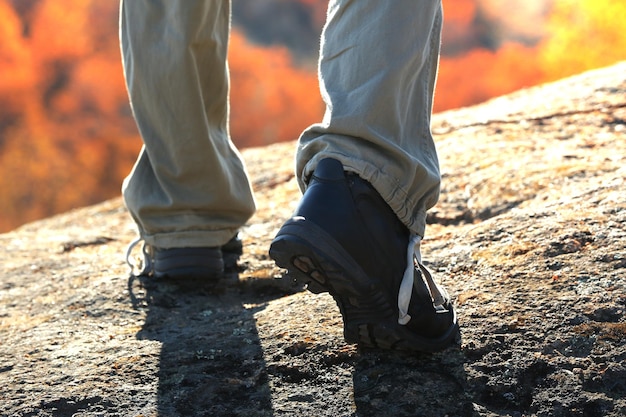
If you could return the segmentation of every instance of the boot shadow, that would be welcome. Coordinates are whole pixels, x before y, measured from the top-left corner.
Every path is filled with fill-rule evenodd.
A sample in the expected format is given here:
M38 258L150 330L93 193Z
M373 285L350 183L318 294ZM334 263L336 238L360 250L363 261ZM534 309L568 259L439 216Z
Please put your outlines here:
M146 310L147 314L143 328L136 334L138 339L159 341L161 345L157 374L158 380L158 416L225 416L268 417L274 415L265 361L253 315L264 307L264 302L286 295L278 291L239 282L237 273L233 273L216 288L206 288L201 285L179 285L173 282L157 281L150 277L130 276L128 286L131 302L134 308Z
M458 344L438 353L409 353L361 349L353 359L353 381L356 416L363 417L387 415L400 417L405 416L426 416L430 417L457 416L469 417L478 416L468 389L467 378L464 365L466 360Z

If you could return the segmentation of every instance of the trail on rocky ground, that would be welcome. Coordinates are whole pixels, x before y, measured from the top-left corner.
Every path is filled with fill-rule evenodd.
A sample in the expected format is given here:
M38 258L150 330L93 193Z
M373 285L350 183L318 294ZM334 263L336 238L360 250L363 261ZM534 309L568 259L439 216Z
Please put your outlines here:
M437 354L413 354L360 350L343 342L341 319L332 298L325 294L313 295L291 284L266 255L270 240L295 207L299 196L292 171L295 142L242 151L254 183L259 210L241 232L246 248L238 269L215 290L185 288L130 276L124 261L125 246L135 237L134 227L119 199L29 224L0 236L0 376L0 416L574 416L626 416L626 225L626 62L614 66L489 101L483 105L435 115L433 125L444 179L440 203L431 211L423 255L428 266L454 297L463 334L459 345Z

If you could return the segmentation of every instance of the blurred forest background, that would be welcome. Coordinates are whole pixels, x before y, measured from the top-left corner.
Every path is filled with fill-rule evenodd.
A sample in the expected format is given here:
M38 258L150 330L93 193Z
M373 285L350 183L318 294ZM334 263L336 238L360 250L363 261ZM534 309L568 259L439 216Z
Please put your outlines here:
M130 170L141 145L128 103L121 67L118 39L118 1L107 0L0 0L0 202L0 232L9 230L25 222L118 196L122 180ZM513 2L494 0L444 0L445 17L442 56L435 105L437 111L469 105L506 93L626 59L626 2L606 0L521 0ZM316 64L319 36L325 17L327 0L233 0L233 28L229 58L232 78L231 101L231 131L234 142L241 148L297 139L303 128L320 119L324 109L318 93Z

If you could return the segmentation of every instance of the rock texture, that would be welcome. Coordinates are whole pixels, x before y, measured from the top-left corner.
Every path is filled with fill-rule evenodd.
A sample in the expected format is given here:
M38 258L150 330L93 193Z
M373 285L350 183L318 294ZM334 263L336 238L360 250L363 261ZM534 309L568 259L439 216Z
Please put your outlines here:
M433 122L444 179L440 203L430 214L423 256L455 298L462 330L461 344L438 354L413 355L360 350L343 342L340 315L329 295L314 295L293 286L267 256L268 245L281 223L289 216L300 196L292 174L294 142L243 151L254 185L260 210L242 231L246 249L238 270L214 291L185 288L130 276L123 259L126 246L134 236L134 227L119 199L27 225L0 236L0 392L0 416L594 416L626 416L626 196L626 62L614 66L493 100L479 106L438 114Z

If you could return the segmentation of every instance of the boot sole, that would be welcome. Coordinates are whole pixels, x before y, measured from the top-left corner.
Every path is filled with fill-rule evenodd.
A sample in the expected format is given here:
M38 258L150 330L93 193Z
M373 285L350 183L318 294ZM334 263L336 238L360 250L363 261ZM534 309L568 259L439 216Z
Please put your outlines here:
M344 249L327 233L316 225L301 218L294 218L285 223L270 246L269 254L279 267L287 269L290 277L300 284L306 285L308 290L314 293L328 292L335 300L343 317L345 342L358 344L362 347L409 351L434 352L447 348L460 335L454 310L453 325L440 337L435 339L419 336L397 322L397 311L386 295L385 289L380 287L380 283L369 277Z

